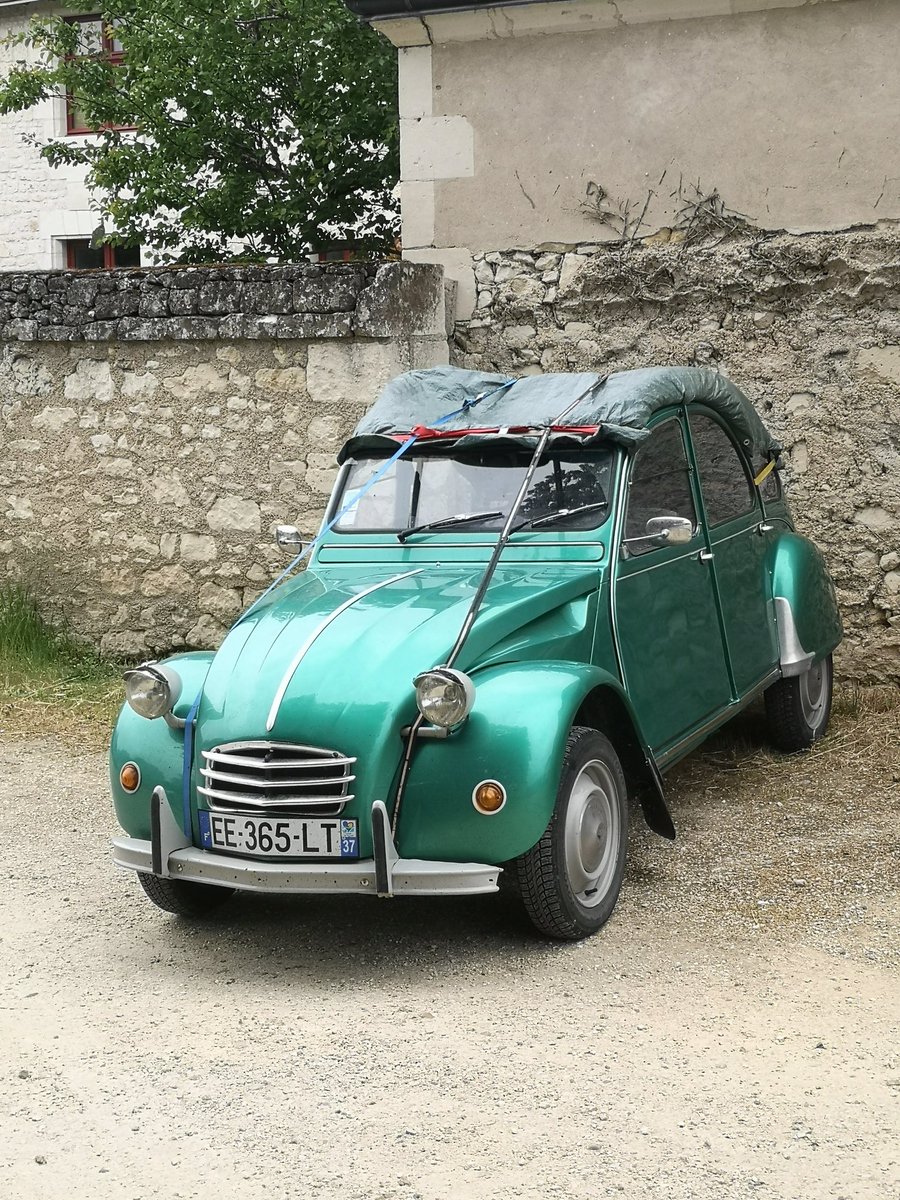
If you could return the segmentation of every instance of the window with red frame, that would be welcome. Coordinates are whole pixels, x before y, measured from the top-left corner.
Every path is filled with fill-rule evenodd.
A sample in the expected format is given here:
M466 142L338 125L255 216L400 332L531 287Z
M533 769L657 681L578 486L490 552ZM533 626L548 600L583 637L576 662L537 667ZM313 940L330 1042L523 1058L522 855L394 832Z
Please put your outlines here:
M356 251L349 248L334 248L326 250L321 250L317 252L317 261L321 263L340 261L353 261L356 257Z
M125 247L109 245L95 246L90 238L65 240L64 244L66 255L66 265L69 270L80 270L128 268L140 267L140 247Z
M124 58L123 45L114 35L114 29L99 15L66 18L68 23L79 26L79 49L77 57L103 57L113 65L120 65ZM76 99L69 90L66 96L66 125L68 134L84 134L96 131L94 127L88 125L78 106ZM113 128L128 128L128 126L113 126Z

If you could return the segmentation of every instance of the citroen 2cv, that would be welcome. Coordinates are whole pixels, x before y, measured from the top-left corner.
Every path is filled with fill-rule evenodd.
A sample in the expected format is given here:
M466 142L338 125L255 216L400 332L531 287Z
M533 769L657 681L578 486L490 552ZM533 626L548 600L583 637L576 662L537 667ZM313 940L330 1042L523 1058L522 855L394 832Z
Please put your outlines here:
M512 379L447 368L408 373L389 385L339 454L340 472L319 536L235 624L216 653L184 653L126 672L126 698L111 748L111 782L117 816L126 836L113 840L115 863L136 872L147 896L162 909L189 917L204 914L237 891L423 896L492 893L506 871L540 933L577 940L599 929L612 913L623 879L630 800L664 838L676 836L662 784L665 771L743 707L762 695L771 739L784 752L803 750L824 734L830 717L833 651L842 636L834 589L816 546L795 532L778 474L778 447L745 397L726 378L704 369L653 368L609 375L565 374ZM280 544L298 544L297 529L282 526Z

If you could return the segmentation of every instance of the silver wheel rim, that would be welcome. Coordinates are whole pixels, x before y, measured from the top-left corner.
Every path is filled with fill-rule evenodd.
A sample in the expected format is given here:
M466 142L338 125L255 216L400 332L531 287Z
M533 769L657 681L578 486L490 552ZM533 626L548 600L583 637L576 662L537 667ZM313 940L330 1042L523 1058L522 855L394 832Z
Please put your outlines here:
M592 760L583 766L572 786L566 811L564 849L567 880L575 897L581 905L591 908L603 902L615 877L621 833L617 783L609 768L600 760Z
M826 660L822 660L809 668L799 679L799 693L802 712L807 725L812 729L817 729L822 722L826 708L828 692L828 666Z

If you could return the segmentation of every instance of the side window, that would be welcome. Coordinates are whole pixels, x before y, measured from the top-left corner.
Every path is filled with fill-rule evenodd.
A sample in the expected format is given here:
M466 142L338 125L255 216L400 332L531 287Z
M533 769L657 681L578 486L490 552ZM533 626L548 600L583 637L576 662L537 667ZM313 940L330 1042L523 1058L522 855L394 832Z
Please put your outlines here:
M769 472L769 473L759 486L759 490L764 500L770 502L780 501L783 497L782 481L777 467ZM760 472L767 464L761 460L753 466L755 471Z
M690 475L680 426L677 421L671 420L655 429L637 452L632 467L625 527L625 539L640 538L646 536L646 524L649 519L662 516L678 516L689 519L696 526L697 520L690 484ZM636 555L646 553L659 548L650 543L638 542L628 547L630 554Z
M722 426L704 414L692 413L690 417L690 428L709 527L743 515L754 509L756 505L755 490L734 444Z

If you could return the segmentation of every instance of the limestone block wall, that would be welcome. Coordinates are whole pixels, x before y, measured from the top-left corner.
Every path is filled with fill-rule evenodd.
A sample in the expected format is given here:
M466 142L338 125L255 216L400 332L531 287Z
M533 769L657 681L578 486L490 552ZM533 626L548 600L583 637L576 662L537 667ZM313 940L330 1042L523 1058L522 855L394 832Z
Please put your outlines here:
M767 424L784 444L789 497L799 527L822 547L836 581L846 630L838 664L846 677L900 682L900 228L894 225L830 234L767 234L736 222L719 220L687 230L665 231L653 238L616 245L548 242L535 249L478 253L475 260L477 307L474 319L456 326L453 359L461 365L521 374L574 370L616 370L656 364L700 364L724 371L755 402Z
M387 379L404 370L448 361L442 271L437 267L395 263L137 272L0 276L0 574L27 582L49 614L109 654L137 657L181 647L206 647L217 644L231 621L288 561L271 539L276 523L296 523L307 539L315 533L332 483L335 452Z

